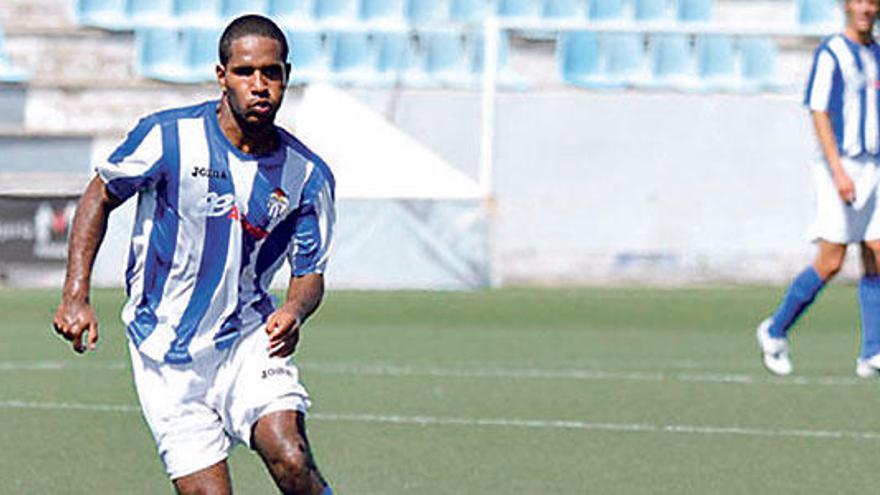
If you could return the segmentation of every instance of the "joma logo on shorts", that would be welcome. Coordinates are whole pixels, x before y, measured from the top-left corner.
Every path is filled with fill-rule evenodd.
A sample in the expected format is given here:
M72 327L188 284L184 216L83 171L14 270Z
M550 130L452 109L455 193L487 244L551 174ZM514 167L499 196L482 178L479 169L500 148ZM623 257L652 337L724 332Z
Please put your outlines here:
M215 170L211 170L210 168L202 167L193 167L191 175L193 177L207 177L213 179L220 179L227 180L227 175L225 171Z
M266 379L275 376L286 375L292 377L293 373L288 369L280 367L275 368L271 368L262 371L261 379Z

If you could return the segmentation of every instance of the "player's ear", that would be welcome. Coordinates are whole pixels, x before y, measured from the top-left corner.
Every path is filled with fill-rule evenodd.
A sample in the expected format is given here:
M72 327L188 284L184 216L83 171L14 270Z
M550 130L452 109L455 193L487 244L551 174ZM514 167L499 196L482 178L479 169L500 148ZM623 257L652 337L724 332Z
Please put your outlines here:
M226 81L226 69L223 65L218 63L215 67L215 72L217 79L222 91L226 91L227 86Z
M289 83L292 67L292 66L289 62L285 62L284 65L284 84L285 86Z

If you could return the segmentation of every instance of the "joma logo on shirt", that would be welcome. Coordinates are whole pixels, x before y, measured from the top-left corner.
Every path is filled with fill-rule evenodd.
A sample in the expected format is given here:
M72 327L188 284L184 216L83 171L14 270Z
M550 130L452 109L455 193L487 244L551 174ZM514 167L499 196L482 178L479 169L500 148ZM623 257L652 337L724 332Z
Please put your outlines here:
M209 168L203 167L193 167L191 175L193 177L207 177L213 179L220 179L227 180L227 175L225 171L213 170Z
M280 367L273 368L267 369L262 371L261 379L266 379L270 377L276 376L285 375L292 377L293 373L288 369Z

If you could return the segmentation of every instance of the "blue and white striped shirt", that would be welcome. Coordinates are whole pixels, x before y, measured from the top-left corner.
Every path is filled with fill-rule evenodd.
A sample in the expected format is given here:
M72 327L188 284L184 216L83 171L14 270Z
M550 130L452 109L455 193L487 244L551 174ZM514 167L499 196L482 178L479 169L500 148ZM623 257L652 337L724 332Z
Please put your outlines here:
M138 202L126 276L128 300L122 313L129 337L143 354L159 362L187 363L203 353L229 347L241 333L255 330L275 309L268 291L272 278L286 258L295 276L325 272L335 221L333 176L326 164L294 137L278 127L279 147L268 155L248 155L235 148L222 133L216 115L218 101L209 101L195 106L164 111L142 119L123 143L96 171L112 194L123 201L138 192Z
M813 65L807 86L804 104L811 110L829 112L839 152L842 156L855 157L880 154L880 101L878 97L878 68L880 64L880 47L874 42L866 46L851 40L842 34L835 34L823 40L815 52Z

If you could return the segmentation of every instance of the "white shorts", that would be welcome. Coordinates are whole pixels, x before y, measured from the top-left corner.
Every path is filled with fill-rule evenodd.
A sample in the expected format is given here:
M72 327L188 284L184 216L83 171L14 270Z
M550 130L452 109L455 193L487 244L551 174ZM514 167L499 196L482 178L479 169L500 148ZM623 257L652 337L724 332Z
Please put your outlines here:
M229 450L238 442L250 446L251 429L262 415L284 410L295 410L305 413L309 405L308 393L299 381L298 370L291 358L270 358L267 353L268 338L262 326L239 338L233 346L185 365L159 363L143 355L130 342L129 347L135 384L144 417L155 439L160 457L170 478L175 479L208 467L227 458Z
M845 244L880 239L880 209L877 204L878 179L880 179L880 165L874 158L841 158L842 166L855 185L856 200L848 205L840 198L829 169L824 161L817 162L814 166L814 177L816 192L816 214L815 219L809 231L810 238L815 241L822 240L839 244Z

